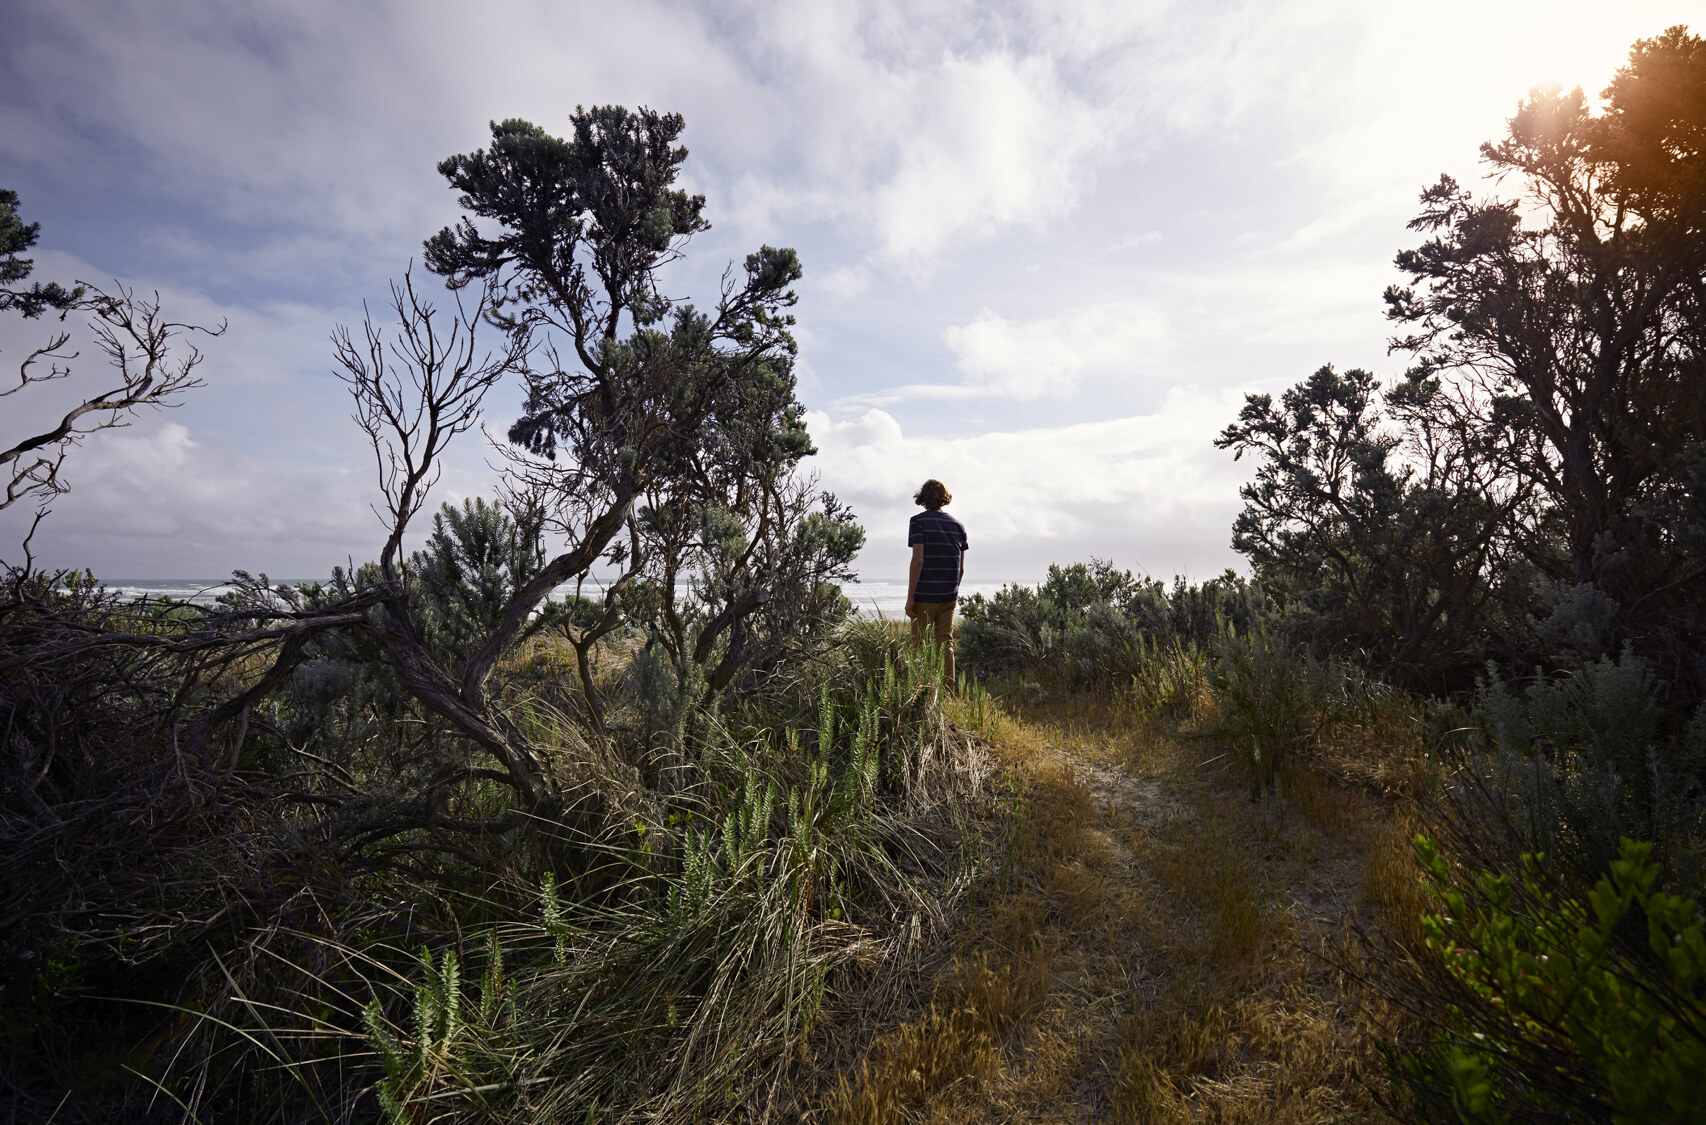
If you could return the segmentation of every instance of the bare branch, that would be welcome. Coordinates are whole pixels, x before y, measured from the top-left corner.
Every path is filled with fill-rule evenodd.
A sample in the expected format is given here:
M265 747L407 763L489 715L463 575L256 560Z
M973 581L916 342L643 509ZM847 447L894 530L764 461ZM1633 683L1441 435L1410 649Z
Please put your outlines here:
M194 373L204 357L193 345L183 355L174 348L174 340L191 331L219 337L226 329L224 321L216 328L171 321L162 314L157 292L152 299L138 298L134 291L116 283L114 296L99 292L88 304L95 310L91 326L116 375L116 386L83 399L49 429L29 436L0 451L0 470L9 476L0 511L30 495L44 502L68 489L59 472L67 449L92 432L123 427L144 407L174 408L183 394L204 384ZM1 394L11 395L29 386L68 377L72 371L60 361L68 362L78 354L62 351L70 336L63 333L30 354L19 368L19 383ZM33 372L31 367L44 357L51 361L48 372Z
M78 357L77 351L67 353L62 350L70 339L70 333L60 333L45 345L32 351L19 367L20 382L15 386L0 392L0 398L12 395L34 383L45 382L66 377L71 373L69 367L62 367L59 361L69 361ZM50 359L50 367L47 373L31 372L31 367L44 357Z
M481 353L476 340L477 327L490 306L493 288L489 283L472 310L466 308L458 291L455 312L445 327L436 308L423 300L413 287L411 268L400 285L392 285L392 307L397 320L396 336L388 338L368 315L359 344L342 325L333 334L336 363L356 405L353 416L372 444L386 508L389 535L379 562L388 581L397 582L401 543L410 519L418 513L442 471L439 459L453 438L476 424L484 396L502 375L521 366L530 347L525 333L508 334L502 351Z

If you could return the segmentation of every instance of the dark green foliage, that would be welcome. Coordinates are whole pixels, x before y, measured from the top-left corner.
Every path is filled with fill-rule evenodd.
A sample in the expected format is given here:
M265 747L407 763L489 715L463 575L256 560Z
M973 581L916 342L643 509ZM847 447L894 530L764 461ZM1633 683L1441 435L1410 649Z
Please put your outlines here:
M80 286L68 290L57 282L35 283L27 289L12 289L11 284L26 280L33 271L33 260L21 257L21 253L33 247L39 239L40 223L23 223L17 214L19 198L15 191L0 188L0 312L16 311L27 318L36 318L49 309L65 312L75 306L84 296L85 290Z
M652 563L630 599L632 617L668 657L679 678L698 677L706 692L720 693L742 675L760 678L771 673L786 656L811 650L849 615L850 605L837 584L851 576L851 563L864 542L864 531L837 498L793 484L772 491L755 505L763 516L754 527L727 508L711 506L682 510L660 506L643 509L638 524L652 545ZM690 579L685 591L678 583Z
M620 621L640 627L666 652L676 680L715 696L744 674L763 675L788 649L817 643L847 609L830 583L845 576L864 534L842 504L793 477L798 461L813 452L794 393L792 308L802 267L793 251L765 246L746 257L742 281L727 280L710 312L661 295L657 275L706 224L703 199L673 187L687 151L676 143L685 125L681 116L604 106L575 110L566 139L516 119L493 125L488 148L444 160L439 167L467 212L490 222L479 228L468 218L427 241L427 264L457 288L477 279L490 286L492 318L527 349L525 411L510 429L513 490L536 506L547 528L566 532L572 549L538 567L545 581L577 581L601 556L610 574L604 615L589 618L573 638L579 652ZM587 711L597 726L600 703L589 695Z
M1387 415L1375 377L1359 369L1340 374L1326 365L1274 403L1269 395L1249 395L1237 422L1219 436L1216 445L1263 458L1254 482L1240 488L1246 505L1234 524L1232 546L1248 557L1261 580L1285 598L1285 629L1325 651L1357 652L1392 680L1412 689L1460 686L1478 664L1479 654L1499 640L1501 562L1508 550L1505 538L1527 493L1499 481L1503 433L1473 433L1437 424L1410 390Z
M458 506L445 502L434 516L433 529L424 549L411 557L410 571L418 617L430 647L451 667L459 667L486 637L497 629L512 598L543 566L542 517L537 510L512 513L501 504L475 497ZM568 610L558 603L547 603L516 639L521 640L555 624Z
M1706 58L1700 39L1674 27L1661 38L1639 42L1605 94L1609 107L1596 114L1581 92L1535 91L1511 120L1506 138L1481 150L1492 171L1516 177L1541 207L1531 226L1511 201L1477 201L1447 178L1428 191L1413 227L1433 237L1397 259L1412 284L1387 292L1389 316L1408 333L1394 343L1415 358L1406 379L1420 397L1459 387L1453 406L1465 425L1522 432L1507 474L1535 489L1536 503L1512 548L1552 583L1552 605L1588 597L1603 602L1609 615L1594 658L1633 642L1638 652L1667 665L1692 696L1701 692L1696 661L1706 642L1698 610L1705 593L1699 556L1676 535L1689 503L1691 451L1706 435L1706 309L1698 297L1706 277L1706 202L1698 188L1706 170L1706 149L1688 140L1706 127L1706 105L1700 93Z
M1462 690L1487 657L1509 668L1575 666L1631 646L1677 682L1671 700L1688 708L1706 692L1706 569L1698 465L1706 428L1706 154L1705 47L1681 27L1636 44L1596 112L1581 91L1536 90L1521 105L1502 140L1482 146L1490 170L1521 187L1528 209L1513 198L1478 199L1447 176L1426 190L1413 227L1428 240L1396 258L1409 283L1386 290L1387 315L1401 329L1391 346L1412 360L1402 379L1382 391L1367 373L1322 370L1275 402L1255 395L1219 444L1263 458L1233 540L1275 592L1291 596L1295 626L1321 650L1363 648L1389 680L1425 690Z
M1614 196L1649 222L1661 224L1675 233L1697 239L1706 236L1706 110L1706 42L1678 25L1653 38L1635 42L1627 65L1619 70L1603 94L1606 109L1590 142L1596 156L1610 171Z
M674 144L685 124L680 116L608 106L575 110L572 137L560 140L519 119L493 125L489 148L448 158L438 166L467 210L498 225L497 237L488 238L467 218L427 240L427 265L458 287L476 279L501 281L497 314L513 331L548 328L566 333L582 371L564 370L554 364L529 371L526 413L511 429L511 440L540 455L571 457L582 489L631 479L638 486L676 482L689 473L703 483L779 458L790 464L811 450L792 398L791 286L802 274L794 252L766 247L746 258L745 284L724 293L714 316L660 296L656 271L679 256L680 242L709 226L701 216L705 199L672 188L687 150Z
M240 728L197 729L261 671L227 645L202 658L143 648L43 649L43 634L68 627L70 646L104 631L205 644L209 626L265 605L274 624L370 596L384 578L371 565L322 585L286 590L249 578L217 608L124 602L79 579L49 602L0 605L0 660L18 691L7 696L12 743L33 775L4 774L5 925L7 1030L0 1056L20 1106L53 1112L82 1068L60 1120L144 1120L154 1089L122 1069L132 1065L207 1120L339 1119L431 1095L435 1111L474 1121L494 1111L635 1120L758 1112L824 1012L902 980L869 974L894 927L940 910L964 847L955 824L970 765L939 708L939 670L928 651L912 657L876 624L857 621L814 660L785 659L761 684L730 691L728 723L678 692L668 662L621 643L599 656L609 695L607 737L552 704L575 666L547 633L493 679L506 716L574 789L552 815L505 824L515 798L491 771L470 770L466 741L411 700L368 633L328 629L307 640L304 657L249 709ZM55 853L74 871L100 870L98 885L40 858Z
M1515 846L1548 855L1548 862L1574 885L1587 887L1608 869L1625 837L1651 841L1668 877L1695 894L1705 885L1701 844L1706 824L1699 783L1706 774L1706 710L1689 717L1667 712L1662 703L1662 688L1649 663L1627 650L1618 657L1592 661L1571 672L1537 678L1519 693L1493 672L1481 683L1468 714L1449 707L1440 710L1435 722L1449 731L1442 738L1467 753L1467 768L1455 790L1452 816L1486 840L1515 838Z
M1706 1059L1706 1010L1698 907L1706 872L1700 779L1706 762L1706 715L1685 716L1664 705L1666 688L1647 661L1628 650L1559 674L1537 676L1520 692L1490 669L1468 709L1438 703L1433 717L1440 760L1451 766L1444 792L1427 812L1441 849L1423 840L1420 857L1437 905L1423 921L1425 947L1408 950L1378 987L1426 1030L1389 1052L1395 1104L1410 1119L1428 1122L1553 1120L1627 1122L1700 1120L1700 1063Z
M1347 670L1336 659L1324 663L1277 632L1262 630L1242 636L1229 635L1221 642L1219 658L1209 673L1209 683L1222 716L1218 734L1230 740L1248 766L1258 786L1272 785L1329 720Z
M960 666L984 678L1018 676L1061 687L1125 688L1155 646L1206 649L1212 647L1225 629L1248 630L1260 620L1267 604L1261 593L1231 572L1196 585L1177 578L1171 588L1154 578L1139 578L1094 559L1089 564L1051 565L1046 579L1037 589L1010 585L989 599L976 594L960 603L961 622L956 628Z
M676 240L709 227L702 215L705 199L672 188L687 149L675 144L686 123L681 115L603 106L574 112L572 138L559 140L529 122L513 118L492 126L490 148L444 159L437 169L461 195L461 205L478 217L495 220L501 232L489 239L467 218L433 236L426 244L427 266L459 286L519 263L524 271L517 299L571 306L587 285L587 258L601 281L617 280L619 287L603 296L611 310L636 309L639 323L655 322L655 269L674 254ZM545 289L566 285L569 291L552 294Z

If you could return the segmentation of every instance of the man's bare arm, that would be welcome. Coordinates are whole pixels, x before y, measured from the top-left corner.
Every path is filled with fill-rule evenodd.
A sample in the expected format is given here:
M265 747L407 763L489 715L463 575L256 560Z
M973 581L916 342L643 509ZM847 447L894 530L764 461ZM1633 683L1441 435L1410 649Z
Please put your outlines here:
M904 611L907 617L913 617L916 613L915 596L924 561L924 547L922 543L913 545L910 566L906 602Z

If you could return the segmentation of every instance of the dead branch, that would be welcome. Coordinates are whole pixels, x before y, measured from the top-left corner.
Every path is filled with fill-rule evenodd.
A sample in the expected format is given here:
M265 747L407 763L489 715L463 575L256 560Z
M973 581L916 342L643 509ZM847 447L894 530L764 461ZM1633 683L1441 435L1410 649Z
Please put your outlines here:
M402 538L410 520L419 510L442 471L438 459L452 439L477 423L483 398L497 380L523 363L530 346L524 334L508 335L501 353L480 353L475 332L489 304L489 293L483 293L472 311L465 308L459 293L446 330L435 307L423 301L412 285L412 270L390 290L398 334L389 339L368 315L359 344L342 325L333 334L335 358L355 405L353 417L373 446L390 531L379 561L388 582L399 582L398 565Z
M224 321L216 328L169 320L162 312L157 292L151 301L116 283L113 296L100 291L85 303L95 311L90 326L116 375L116 386L81 400L51 428L25 437L0 451L0 470L9 476L0 511L29 496L44 506L68 488L60 473L66 450L92 432L123 427L144 407L167 408L177 406L183 394L204 384L195 373L204 356L192 345L184 355L174 348L174 340L190 332L219 337L226 329ZM69 363L78 353L63 350L70 337L62 333L27 357L19 369L19 384L0 394L11 395L33 385L69 377ZM46 372L31 370L44 357L51 362Z

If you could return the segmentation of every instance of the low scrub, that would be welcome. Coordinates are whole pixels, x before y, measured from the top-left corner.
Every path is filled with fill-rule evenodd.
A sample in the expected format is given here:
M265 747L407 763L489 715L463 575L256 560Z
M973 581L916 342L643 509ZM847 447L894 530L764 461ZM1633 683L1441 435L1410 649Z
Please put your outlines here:
M1184 707L1196 691L1204 653L1211 651L1225 630L1246 631L1260 620L1266 605L1260 593L1231 572L1194 586L1180 578L1170 587L1155 578L1139 578L1102 560L1052 567L1039 587L1007 586L989 599L977 594L961 603L960 665L987 679L1012 679L1037 685L1037 690L1085 690L1131 691L1146 705L1164 710Z
M1467 707L1437 707L1434 719L1440 743L1463 763L1453 790L1451 816L1478 839L1477 852L1497 851L1494 839L1513 838L1521 850L1545 854L1577 887L1590 887L1619 855L1623 838L1649 840L1667 878L1694 895L1702 890L1703 865L1700 847L1706 816L1699 785L1706 768L1706 707L1689 717L1666 709L1663 686L1647 661L1627 651L1550 677L1537 677L1522 690L1490 672Z
M980 779L971 739L944 717L940 666L932 649L914 653L881 622L849 621L813 653L715 697L648 652L645 636L621 628L587 653L545 631L523 642L496 667L489 692L508 729L538 749L562 801L524 809L444 724L409 700L359 634L313 637L290 675L268 678L275 641L183 651L231 608L125 603L88 582L18 592L0 624L0 661L11 661L14 721L55 751L6 778L6 1029L0 1059L22 1117L122 1121L160 1114L210 1121L713 1120L794 1109L792 1089L810 1087L823 1026L894 991L922 940L941 926L974 849L961 810ZM131 642L90 647L54 639L74 620L89 635ZM211 738L203 719L235 698L234 729Z
M1257 789L1272 787L1312 759L1318 764L1330 755L1338 772L1366 775L1382 766L1375 756L1413 740L1413 705L1402 695L1371 677L1354 663L1333 656L1323 661L1277 632L1260 630L1241 635L1229 632L1220 642L1218 658L1206 674L1219 720L1212 732L1226 742L1246 767Z

